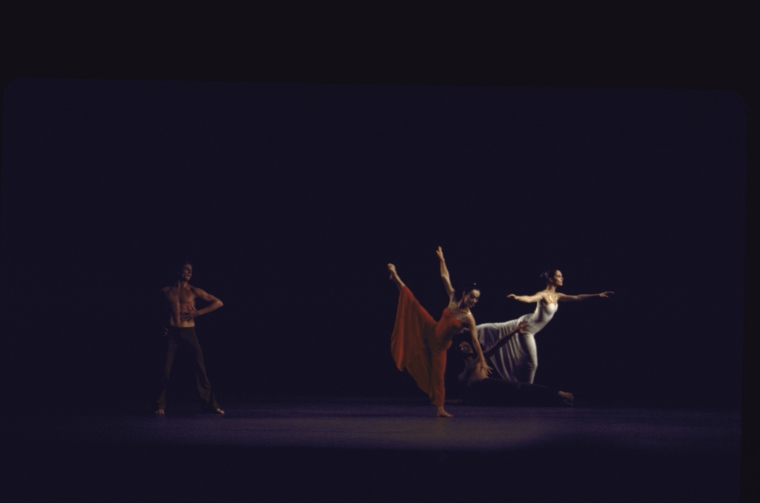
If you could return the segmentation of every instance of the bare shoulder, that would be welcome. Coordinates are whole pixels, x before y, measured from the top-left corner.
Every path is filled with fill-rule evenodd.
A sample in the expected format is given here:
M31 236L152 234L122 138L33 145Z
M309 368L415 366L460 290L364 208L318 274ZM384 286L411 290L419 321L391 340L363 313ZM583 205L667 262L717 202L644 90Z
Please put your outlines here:
M213 302L215 300L219 300L215 297L204 290L198 287L194 286L188 284L188 287L191 291L193 295L202 299L209 302Z
M204 290L196 286L192 285L188 283L187 288L195 295L200 296L207 293Z

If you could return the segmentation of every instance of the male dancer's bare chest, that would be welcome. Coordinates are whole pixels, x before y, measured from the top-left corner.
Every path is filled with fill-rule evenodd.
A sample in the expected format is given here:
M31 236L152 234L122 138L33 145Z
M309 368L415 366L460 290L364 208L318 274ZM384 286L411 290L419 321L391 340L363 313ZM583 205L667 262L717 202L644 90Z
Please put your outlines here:
M172 310L172 311L185 312L194 309L196 296L192 289L187 287L180 288L174 287L166 290L166 298Z

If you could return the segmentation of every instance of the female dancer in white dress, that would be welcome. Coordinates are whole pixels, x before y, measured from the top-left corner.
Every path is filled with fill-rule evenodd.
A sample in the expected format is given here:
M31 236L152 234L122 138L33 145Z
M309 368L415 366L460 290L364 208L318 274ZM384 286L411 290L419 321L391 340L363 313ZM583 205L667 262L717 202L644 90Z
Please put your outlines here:
M540 275L546 282L546 288L534 295L524 296L511 294L506 297L527 303L536 303L535 311L514 320L498 323L481 324L476 327L479 341L482 347L490 347L503 337L511 337L489 359L502 379L514 382L533 383L538 362L535 336L552 318L558 309L558 302L578 301L594 297L606 298L615 292L608 291L596 294L566 295L555 290L563 285L563 276L560 270L549 270ZM520 322L525 322L523 330L516 330Z

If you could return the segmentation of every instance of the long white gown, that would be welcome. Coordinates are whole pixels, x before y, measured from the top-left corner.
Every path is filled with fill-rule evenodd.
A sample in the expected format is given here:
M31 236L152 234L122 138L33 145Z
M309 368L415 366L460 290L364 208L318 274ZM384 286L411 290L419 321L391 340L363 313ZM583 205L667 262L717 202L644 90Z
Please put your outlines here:
M546 304L543 300L539 300L533 313L524 315L516 319L499 323L489 323L477 325L476 330L481 347L488 348L494 345L499 339L515 329L520 322L527 320L526 333L515 332L505 344L490 357L490 362L502 379L514 382L520 382L533 383L536 370L538 364L537 349L534 336L552 319L559 306L555 303Z

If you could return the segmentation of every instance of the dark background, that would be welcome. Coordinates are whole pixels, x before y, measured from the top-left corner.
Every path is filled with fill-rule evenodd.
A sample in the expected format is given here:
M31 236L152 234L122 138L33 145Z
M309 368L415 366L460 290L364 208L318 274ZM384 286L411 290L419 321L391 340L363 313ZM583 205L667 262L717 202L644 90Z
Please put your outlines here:
M15 389L27 403L151 406L151 388L164 357L154 309L156 297L178 259L187 258L196 265L192 283L219 297L226 306L196 322L217 399L285 395L420 395L410 377L395 370L388 348L398 294L385 269L390 261L424 306L437 318L446 303L434 250L442 245L454 282L477 281L483 298L473 312L478 322L504 321L532 311L533 306L505 300L506 293L531 294L543 287L538 273L553 266L563 270L566 294L615 290L614 297L561 305L553 321L538 335L539 365L535 382L567 390L590 403L739 409L741 401L744 290L747 106L739 93L725 90L425 85L215 82L172 80L22 78L8 82L3 94L2 155L2 317L10 371L24 384ZM176 359L169 399L193 399L191 370L186 353Z

